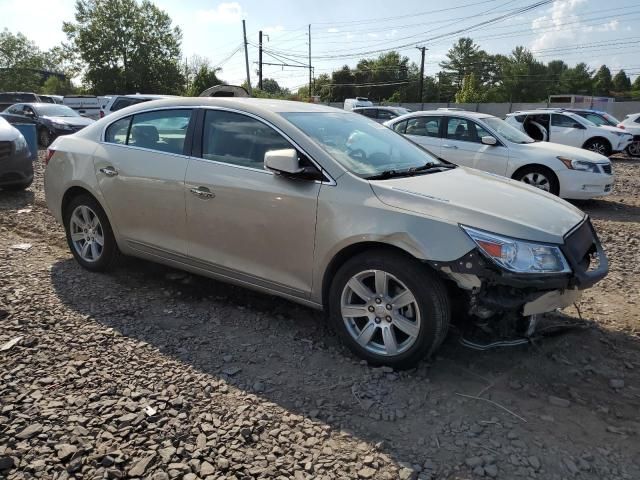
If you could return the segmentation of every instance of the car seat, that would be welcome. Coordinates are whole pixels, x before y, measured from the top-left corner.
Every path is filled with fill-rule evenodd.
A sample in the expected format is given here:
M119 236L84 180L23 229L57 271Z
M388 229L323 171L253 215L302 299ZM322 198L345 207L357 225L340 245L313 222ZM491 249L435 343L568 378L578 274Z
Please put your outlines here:
M159 134L157 129L154 125L140 124L138 125L133 125L131 129L131 139L130 144L138 147L156 149L159 141Z

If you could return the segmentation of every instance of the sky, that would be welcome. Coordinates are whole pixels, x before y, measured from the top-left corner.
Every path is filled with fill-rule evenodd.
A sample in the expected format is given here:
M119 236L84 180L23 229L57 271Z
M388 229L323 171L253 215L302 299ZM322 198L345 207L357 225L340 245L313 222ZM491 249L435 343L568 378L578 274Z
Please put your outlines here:
M315 74L328 73L343 65L355 66L359 58L376 56L362 53L395 48L419 65L420 59L419 46L426 46L425 74L432 75L439 70L438 64L458 37L468 35L489 53L509 54L518 44L527 47L542 61L561 59L572 66L583 61L595 69L604 63L615 73L622 67L633 78L640 73L640 31L637 27L640 16L640 1L633 0L559 0L523 13L517 13L518 9L535 4L538 0L405 0L398 2L387 0L269 0L214 1L210 0L151 0L167 12L183 33L183 56L201 55L222 68L221 77L230 84L240 84L246 77L244 52L242 48L242 19L246 21L252 84L257 83L258 31L263 30L265 48L273 51L280 59L264 54L264 62L308 65L308 29L311 24L312 63ZM23 33L44 50L66 40L62 30L62 21L73 21L75 8L73 0L0 0L0 29ZM281 85L294 90L308 82L308 68L264 66L264 78L274 78ZM487 25L477 24L504 15L509 17ZM473 26L474 30L457 34L453 32Z

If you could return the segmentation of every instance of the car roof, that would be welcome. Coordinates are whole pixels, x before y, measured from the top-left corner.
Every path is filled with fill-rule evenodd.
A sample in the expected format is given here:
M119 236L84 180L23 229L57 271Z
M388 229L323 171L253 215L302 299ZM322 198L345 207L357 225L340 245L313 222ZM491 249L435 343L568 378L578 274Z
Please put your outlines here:
M166 98L138 104L133 106L127 107L126 112L133 113L140 110L146 110L152 108L191 107L204 107L211 106L232 108L236 108L250 112L258 113L263 112L275 113L298 112L316 112L349 114L350 112L333 107L309 103L283 100L243 97L175 97L171 98Z
M153 94L143 94L137 93L139 94L128 94L111 96L110 98L118 97L133 98L149 98L156 99L170 98L174 98L178 97L173 95Z
M491 118L495 116L488 114L484 113L467 111L459 110L425 110L423 111L417 111L408 113L397 118L410 118L415 117L422 116L426 114L436 116L453 116L465 118L480 119L487 118Z

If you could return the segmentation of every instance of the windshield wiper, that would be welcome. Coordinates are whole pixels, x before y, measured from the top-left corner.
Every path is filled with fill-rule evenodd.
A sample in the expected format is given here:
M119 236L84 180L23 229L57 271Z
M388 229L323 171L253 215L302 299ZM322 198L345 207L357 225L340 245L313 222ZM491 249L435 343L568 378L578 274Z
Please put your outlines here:
M395 177L412 176L418 173L429 173L435 171L440 171L440 169L451 169L456 168L456 164L441 164L429 162L424 165L403 170L386 170L372 176L364 177L368 180L375 180L393 178Z

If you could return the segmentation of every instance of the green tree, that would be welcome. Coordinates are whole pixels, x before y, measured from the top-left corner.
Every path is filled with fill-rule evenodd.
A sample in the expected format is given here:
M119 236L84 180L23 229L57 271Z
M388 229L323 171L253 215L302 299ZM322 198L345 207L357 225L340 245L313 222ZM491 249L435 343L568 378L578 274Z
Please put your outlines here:
M0 33L0 90L9 91L37 91L42 80L41 74L38 72L43 69L44 64L42 52L37 47L37 46L21 33L13 34L6 29Z
M633 83L632 88L633 91L640 91L640 75L638 75Z
M604 96L608 96L612 88L612 80L611 73L609 69L606 65L602 65L595 74L593 78L593 93L597 95Z
M180 58L181 32L178 27L173 27L170 17L148 0L142 0L141 4L135 0L76 0L75 23L64 22L63 27L72 48L76 50L86 66L84 80L96 94L113 93L132 93L136 92L176 94L183 92L184 78L179 64Z
M471 73L465 76L461 89L456 93L455 97L456 103L472 103L479 102L483 101L483 94L480 87L478 80L476 78L474 73Z
M552 60L547 65L546 88L546 96L565 93L561 85L561 80L564 73L569 67L563 60Z
M512 54L501 62L502 85L505 93L505 100L512 102L540 101L546 97L546 90L544 81L548 74L546 66L541 62L537 60L529 50L519 45L513 50Z
M186 95L195 97L200 95L205 89L218 85L225 83L216 75L220 72L220 69L214 69L206 65L202 65L193 78L186 91Z
M574 68L568 68L562 73L560 81L561 94L592 94L592 72L585 63L578 63Z
M490 56L478 46L471 38L464 37L458 39L457 43L446 53L447 59L439 64L445 74L449 76L450 80L457 89L461 88L464 78L471 73L474 73L479 82L483 83L490 67Z
M56 76L52 75L46 80L40 88L40 92L45 94L58 95L67 95L71 94L76 93L77 89L73 85L69 79L62 80Z
M631 82L625 71L621 69L613 78L613 91L621 93L628 92L631 88Z

